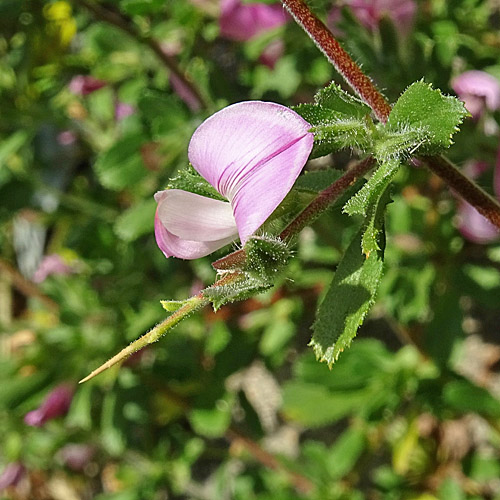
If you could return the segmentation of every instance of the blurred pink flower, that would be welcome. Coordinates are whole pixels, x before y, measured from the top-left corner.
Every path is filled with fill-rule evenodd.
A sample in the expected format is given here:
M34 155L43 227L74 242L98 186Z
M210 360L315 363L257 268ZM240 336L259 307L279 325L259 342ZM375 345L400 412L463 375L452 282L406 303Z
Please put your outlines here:
M267 66L271 69L273 69L276 63L282 56L285 48L284 43L282 39L275 39L268 44L260 55L258 60L263 64Z
M74 272L74 268L66 263L60 255L56 254L45 255L41 262L34 274L32 279L35 283L39 283L43 282L46 278L52 275L66 275L70 274Z
M486 108L491 111L494 111L500 108L500 82L493 76L483 71L475 70L471 70L463 73L452 80L451 85L458 96L465 102L465 106L475 120L479 119Z
M475 243L482 244L487 244L497 239L500 235L500 229L498 228L482 215L471 205L465 201L461 201L458 207L457 215L459 220L458 225L458 229L465 238Z
M465 238L473 242L480 244L487 244L500 238L500 229L494 225L477 211L473 206L460 199L457 211L458 219L458 229ZM464 166L464 173L474 179L488 169L489 165L485 162L471 161ZM493 186L496 196L500 201L500 149L499 149L495 166Z
M207 197L177 189L168 189L154 194L158 205L155 218L155 233L157 244L166 257L173 256L186 259L195 259L209 254L239 237L243 245L267 219L288 193L309 157L313 144L313 134L309 132L310 125L294 111L278 104L258 101L249 101L231 105L214 114L201 124L192 136L188 151L189 160L193 166L228 202Z
M196 112L201 109L201 104L199 100L196 95L194 95L190 88L186 85L182 79L178 77L175 73L171 73L169 79L172 88L177 95L184 101L191 111Z
M95 449L93 446L86 444L66 444L58 453L59 457L66 466L75 471L80 471L84 469L87 464L91 461L95 453Z
M0 491L7 488L11 486L16 486L26 473L25 467L19 462L8 463L3 472L0 476Z
M105 81L97 79L91 76L77 75L71 79L68 87L71 92L76 95L80 95L84 96L98 90L103 87L107 84Z
M132 105L118 101L115 105L115 119L118 121L123 119L135 113L135 109Z
M24 422L28 425L37 427L41 427L49 420L65 415L69 410L73 396L73 390L68 384L61 384L51 391L38 409L31 411L25 415Z
M335 25L340 19L340 11L342 7L347 6L351 9L353 14L363 26L372 31L377 28L381 20L385 17L389 18L394 24L397 30L402 34L407 34L413 23L417 8L417 6L414 0L343 0L345 1L335 6L330 12L328 18L329 23L335 30Z
M69 146L75 143L77 139L77 138L76 134L72 131L71 130L67 130L60 132L57 136L57 140L60 145L65 146Z
M221 0L221 13L219 21L221 35L226 38L236 41L246 41L267 30L275 28L284 25L289 18L282 4L275 4L271 5L255 3L246 4L242 4L240 0Z

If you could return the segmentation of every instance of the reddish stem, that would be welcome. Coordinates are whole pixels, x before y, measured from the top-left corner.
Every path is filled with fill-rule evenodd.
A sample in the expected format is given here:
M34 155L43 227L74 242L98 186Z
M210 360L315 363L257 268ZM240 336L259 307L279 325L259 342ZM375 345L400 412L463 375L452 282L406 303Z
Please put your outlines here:
M422 157L430 170L444 180L449 187L455 191L466 201L493 224L500 228L500 203L483 190L477 185L469 179L452 164L448 159L443 156L434 156L430 157Z
M299 213L279 235L280 239L287 240L294 237L305 227L310 224L333 204L343 192L353 184L373 167L376 160L372 157L368 157L358 163L341 176L338 180L322 191ZM246 257L244 249L240 249L212 263L212 265L215 269L220 271L227 270L233 270L239 268L244 264Z
M370 106L378 119L385 124L391 111L391 107L389 103L376 87L369 77L363 73L359 67L342 47L322 21L317 18L311 11L304 0L281 0L299 25L301 25L318 47L321 50L358 95L363 100Z

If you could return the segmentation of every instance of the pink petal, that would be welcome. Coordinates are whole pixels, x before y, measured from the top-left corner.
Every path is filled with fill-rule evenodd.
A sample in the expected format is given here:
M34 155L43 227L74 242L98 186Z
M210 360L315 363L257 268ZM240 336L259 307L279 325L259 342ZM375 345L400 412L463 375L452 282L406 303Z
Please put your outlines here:
M155 199L158 203L155 219L155 235L158 246L167 257L173 256L185 259L195 259L209 254L233 241L237 238L237 229L230 204L222 201L216 200L180 190L171 189L155 193Z
M231 201L240 237L243 244L265 221L284 198L291 188L306 162L313 146L313 134L309 132L310 125L294 111L278 104L256 101L248 101L235 104L223 109L206 120L194 133L189 146L188 156L195 169L224 196Z
M221 35L226 38L237 41L244 41L248 40L262 32L282 25L287 22L288 17L282 5L280 4L269 5L261 4L242 4L240 0L222 0L221 7L221 14L219 22Z

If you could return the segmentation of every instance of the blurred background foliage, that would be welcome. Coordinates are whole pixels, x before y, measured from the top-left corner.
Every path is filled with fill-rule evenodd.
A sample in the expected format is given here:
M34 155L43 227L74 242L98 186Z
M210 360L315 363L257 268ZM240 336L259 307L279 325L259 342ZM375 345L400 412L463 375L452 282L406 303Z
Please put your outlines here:
M95 500L232 499L239 500L500 499L500 238L470 235L475 225L460 213L461 203L439 180L417 165L400 172L387 219L386 271L378 301L352 346L331 369L316 362L308 345L316 304L357 227L337 208L302 233L285 279L269 292L246 301L192 316L159 343L138 353L122 365L77 388L76 382L164 317L160 299L184 299L215 279L210 257L190 262L163 258L153 236L154 192L165 186L170 176L187 165L187 144L193 131L209 113L237 100L260 99L291 105L311 101L316 90L339 76L304 33L291 20L237 39L222 28L223 5L217 0L0 1L0 11L0 429L0 497L14 499ZM311 7L332 27L348 50L393 102L411 81L423 78L451 94L453 78L473 68L500 79L500 5L492 0L418 0L410 24L402 23L391 6L368 24L350 1L310 0ZM491 107L465 123L449 156L492 194L498 145L499 111ZM307 169L345 168L351 157L345 152L310 162Z

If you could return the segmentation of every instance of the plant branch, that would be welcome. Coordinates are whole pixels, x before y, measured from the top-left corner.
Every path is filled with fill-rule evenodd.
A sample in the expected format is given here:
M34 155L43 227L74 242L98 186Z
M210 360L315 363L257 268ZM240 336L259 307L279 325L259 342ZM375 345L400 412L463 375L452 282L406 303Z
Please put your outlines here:
M200 293L186 300L183 306L178 309L151 330L122 350L79 382L80 384L89 380L120 362L144 347L157 341L181 321L196 311L209 304L210 300L204 296L203 291ZM226 285L238 280L242 273L231 273L224 276L213 284L210 288Z
M236 444L242 445L255 459L267 468L286 473L296 490L304 494L310 494L314 488L313 483L306 477L296 472L292 471L287 468L271 454L262 448L258 443L244 435L233 427L230 427L226 433L226 438Z
M175 58L164 51L158 41L141 33L132 20L125 15L117 11L112 10L90 0L73 0L78 4L87 9L97 19L108 23L117 27L128 34L133 38L146 45L152 50L168 70L175 75L198 102L201 108L207 108L208 104L200 91L197 87L180 68Z
M301 26L355 91L371 108L376 116L382 123L386 122L391 111L391 106L369 78L342 47L328 28L313 14L304 0L282 0L282 2ZM443 180L461 197L472 205L486 218L493 224L500 228L500 204L487 193L465 176L448 160L442 156L424 157L429 169Z
M8 276L12 282L12 284L19 292L27 297L33 297L41 301L48 309L57 314L59 313L59 305L53 300L42 292L40 290L34 283L28 280L11 265L3 259L0 259L0 271Z
M319 193L288 225L278 236L283 240L288 240L294 237L303 229L314 221L332 205L338 198L341 194L371 169L375 163L374 157L368 157L354 165L338 179L328 187ZM212 265L215 269L220 271L233 269L243 265L246 257L244 249L240 249L212 263Z

